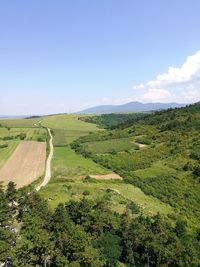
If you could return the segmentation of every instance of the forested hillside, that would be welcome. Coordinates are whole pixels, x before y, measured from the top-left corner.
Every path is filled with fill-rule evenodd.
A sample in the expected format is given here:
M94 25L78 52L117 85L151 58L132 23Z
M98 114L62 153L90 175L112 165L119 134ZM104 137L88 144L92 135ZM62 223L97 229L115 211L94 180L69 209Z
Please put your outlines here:
M187 225L188 230L200 227L199 223L200 217L199 205L200 201L200 109L200 103L188 107L158 112L152 115L148 115L137 121L133 120L121 125L112 130L90 134L89 136L83 137L73 143L72 147L79 153L91 158L105 167L113 170L124 178L124 182L133 184L139 187L147 194L158 198L164 202L169 204L175 209L176 213L175 217L181 217Z
M97 124L100 128L104 128L111 129L115 128L120 125L124 125L126 123L132 122L144 117L148 114L151 114L149 113L113 113L109 114L103 114L100 116L86 116L79 117L79 119L87 122Z
M184 267L199 266L199 250L200 234L198 230L193 236L187 232L185 224L181 221L177 221L173 226L159 215L151 216L144 216L137 206L128 206L122 215L111 211L109 207L110 203L109 199L101 198L98 201L94 202L85 198L79 201L72 200L65 204L59 204L53 212L49 210L47 202L35 192L29 192L26 188L16 191L14 183L10 182L5 192L0 188L0 262L5 263L5 266L25 267L32 266L42 266L61 267L68 266L72 267L135 266L182 266Z

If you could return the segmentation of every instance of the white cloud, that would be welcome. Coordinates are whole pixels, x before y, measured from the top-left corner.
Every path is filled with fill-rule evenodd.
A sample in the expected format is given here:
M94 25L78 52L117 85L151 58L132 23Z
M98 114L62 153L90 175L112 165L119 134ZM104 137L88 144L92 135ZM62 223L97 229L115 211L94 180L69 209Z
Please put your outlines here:
M200 51L199 51L193 55L188 57L184 63L180 68L174 67L169 67L168 71L164 73L157 76L155 80L151 80L144 85L142 84L137 86L136 84L133 88L135 89L138 88L144 89L144 94L139 98L144 101L148 100L153 101L162 101L167 102L167 101L190 102L195 102L200 100Z
M193 90L190 90L183 92L183 95L185 99L191 100L196 99L196 100L200 99L200 90L198 90L194 89L195 90L191 89Z
M109 98L105 97L103 97L102 102L104 103L108 103L109 102Z
M152 101L156 101L165 100L165 99L170 97L171 95L171 94L168 90L160 89L154 89L150 88L144 95L143 97L145 100Z
M144 89L145 87L145 85L144 84L138 84L140 85L135 85L134 84L133 89Z
M168 72L167 72L163 74L159 74L156 79L147 83L150 87L157 87L166 86L172 84L183 83L187 83L193 81L200 78L200 52L199 50L196 54L187 58L185 63L179 68L171 67L169 67Z

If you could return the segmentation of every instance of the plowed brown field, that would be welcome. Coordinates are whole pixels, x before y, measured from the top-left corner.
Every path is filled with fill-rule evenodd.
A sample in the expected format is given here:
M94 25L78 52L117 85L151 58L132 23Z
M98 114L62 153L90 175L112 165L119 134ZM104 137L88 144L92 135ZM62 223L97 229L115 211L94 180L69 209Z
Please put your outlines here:
M0 170L0 181L3 181L4 184L6 184L10 181L16 182L18 188L29 184L35 180L44 173L46 156L46 143L42 142L28 141L22 141L18 146L11 156Z

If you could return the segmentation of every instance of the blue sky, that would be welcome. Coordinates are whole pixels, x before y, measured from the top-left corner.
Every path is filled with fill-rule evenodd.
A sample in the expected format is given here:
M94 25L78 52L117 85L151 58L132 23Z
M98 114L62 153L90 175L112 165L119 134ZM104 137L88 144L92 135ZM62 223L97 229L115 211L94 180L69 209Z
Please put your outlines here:
M200 6L199 0L97 0L17 0L1 0L0 5L0 114L43 114L61 112L71 112L99 104L119 104L136 100L144 102L167 102L171 101L184 102L194 102L200 100L200 86L199 82L200 72L200 18L199 14Z

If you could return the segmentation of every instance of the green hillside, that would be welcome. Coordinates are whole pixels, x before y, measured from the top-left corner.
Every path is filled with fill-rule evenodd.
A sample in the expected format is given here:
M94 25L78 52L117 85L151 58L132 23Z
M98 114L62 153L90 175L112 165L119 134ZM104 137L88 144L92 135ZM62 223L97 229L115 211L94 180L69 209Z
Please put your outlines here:
M3 121L0 131L3 145L3 137L18 136L13 140L9 140L9 146L10 152L4 156L4 160L8 158L14 148L11 143L16 145L20 140L20 135L28 139L46 138L46 130L41 126L50 127L54 138L54 156L52 162L52 177L49 183L37 194L34 189L34 184L16 191L15 186L11 181L6 189L0 188L0 263L11 259L14 267L35 266L66 267L140 267L144 266L157 267L200 267L199 241L200 243L199 207L200 199L199 192L200 136L199 132L200 104L185 108L159 112L122 120L123 116L119 115L120 119L114 116L115 128L110 130L101 130L89 119L75 115L53 115L40 118L36 125L32 125L33 119L27 120ZM109 174L114 171L124 178L120 180L98 180L90 177L95 174L100 175ZM109 114L102 124L102 118L95 118L95 122L110 128L113 128L113 115L111 115L112 127L108 126Z
M80 200L84 195L86 190L88 194L86 198L96 201L100 196L107 197L107 191L111 190L113 192L118 191L118 195L114 194L110 201L111 203L111 209L121 213L126 209L126 205L130 202L137 203L146 214L155 214L158 212L165 215L169 214L173 214L174 210L167 204L154 197L148 196L138 188L131 184L127 184L122 181L113 181L95 180L89 179L86 184L83 178L87 176L108 174L113 172L108 168L102 166L102 165L83 155L75 153L70 144L75 140L83 136L87 138L99 136L101 132L107 134L106 131L100 130L94 122L93 123L87 122L87 117L78 115L61 114L59 115L52 115L41 118L41 126L50 127L54 138L54 156L52 162L52 179L46 187L41 190L40 194L49 201L49 206L54 209L61 202L65 203L66 201L73 200ZM106 141L99 147L97 141L88 145L90 150L97 152L99 148L101 152L109 151L112 152L114 148L120 151L127 150L131 147L134 151L138 147L132 142L132 138L119 138L107 141ZM118 113L119 118L125 117ZM137 117L134 113L133 120ZM131 117L128 114L126 116Z
M157 112L151 115L147 115L138 121L129 121L111 130L95 133L81 138L73 143L72 147L79 153L94 160L103 166L116 172L121 175L126 183L135 185L148 195L154 196L175 209L177 218L179 216L187 222L188 228L199 227L200 213L199 209L200 197L200 125L200 103L184 108Z

